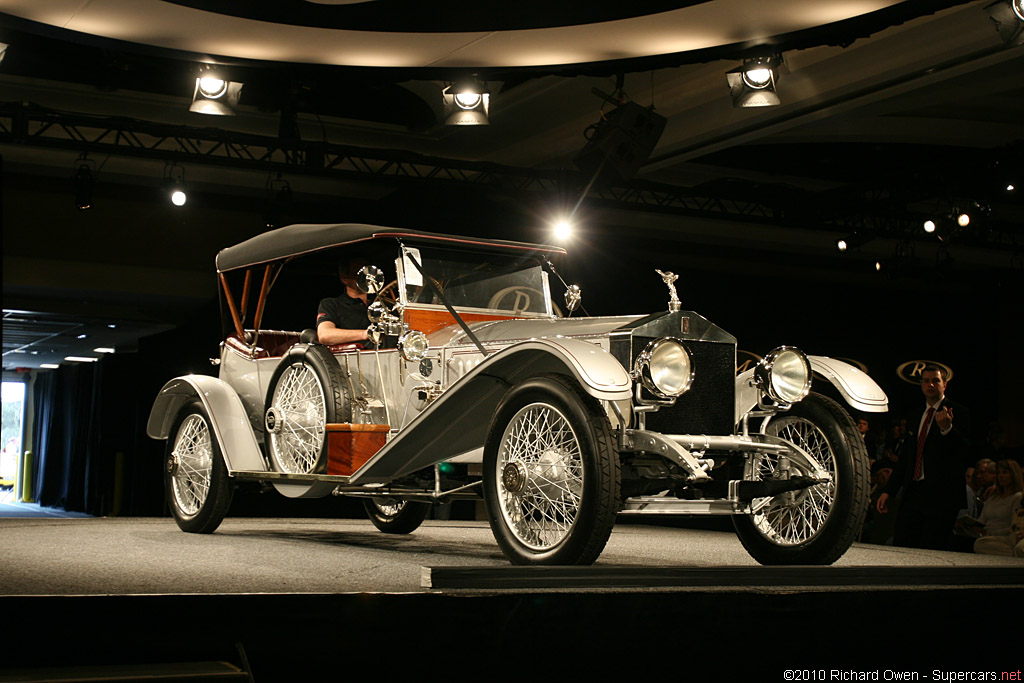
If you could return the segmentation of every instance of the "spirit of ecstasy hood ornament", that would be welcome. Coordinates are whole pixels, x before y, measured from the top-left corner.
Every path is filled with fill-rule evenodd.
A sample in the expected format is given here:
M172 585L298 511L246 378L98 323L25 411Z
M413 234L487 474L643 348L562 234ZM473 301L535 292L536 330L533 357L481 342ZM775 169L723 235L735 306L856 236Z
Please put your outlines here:
M656 271L661 277L664 282L668 286L670 296L667 309L671 312L678 312L681 308L681 303L676 290L674 283L679 277L670 271L666 272L656 269Z

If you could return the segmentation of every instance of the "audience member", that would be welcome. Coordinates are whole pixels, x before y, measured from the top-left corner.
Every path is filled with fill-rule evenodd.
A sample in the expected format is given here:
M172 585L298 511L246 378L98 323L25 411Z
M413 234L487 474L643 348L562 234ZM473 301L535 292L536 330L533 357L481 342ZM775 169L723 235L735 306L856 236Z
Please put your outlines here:
M967 410L945 398L946 384L945 370L929 364L922 372L921 386L925 401L918 425L916 450L912 444L901 459L876 503L876 509L883 514L888 511L887 501L902 490L902 500L896 520L894 543L898 546L937 549L945 549L964 499L964 472L968 464L969 451Z
M996 483L991 493L986 499L981 515L978 519L982 526L981 530L982 536L974 542L974 552L981 554L1011 555L1021 539L1020 535L1021 529L1019 522L1015 519L1020 508L1024 483L1020 466L1013 460L1006 459L997 463Z
M876 508L877 498L883 491L893 471L893 463L885 459L874 461L871 466L871 485L868 510L862 530L861 537L862 542L884 545L890 542L893 535L896 512L894 503L887 513L882 513Z
M857 427L864 441L870 459L877 459L878 444L874 434L870 429L870 422L866 417L860 417L857 422Z
M996 465L995 461L989 458L983 458L977 462L974 468L973 480L971 484L972 491L979 501L984 500L996 481Z

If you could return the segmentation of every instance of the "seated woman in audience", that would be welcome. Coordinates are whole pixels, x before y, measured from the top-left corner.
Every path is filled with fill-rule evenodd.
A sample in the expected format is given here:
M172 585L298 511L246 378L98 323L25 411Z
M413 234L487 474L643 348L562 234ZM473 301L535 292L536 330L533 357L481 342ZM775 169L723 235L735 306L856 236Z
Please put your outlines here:
M983 535L975 541L974 552L982 554L1011 555L1020 543L1022 535L1019 518L1024 480L1020 466L1014 460L1001 460L996 467L996 481L992 491L985 501L979 520L984 526L982 530Z

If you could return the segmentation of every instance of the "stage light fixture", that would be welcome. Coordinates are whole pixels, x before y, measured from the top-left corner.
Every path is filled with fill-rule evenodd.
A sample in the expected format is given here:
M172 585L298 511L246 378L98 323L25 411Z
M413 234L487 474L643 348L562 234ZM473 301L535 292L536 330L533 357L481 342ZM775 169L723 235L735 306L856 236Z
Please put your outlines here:
M185 182L185 177L184 168L174 163L169 163L164 167L163 187L168 194L172 204L179 207L184 206L187 201L187 192Z
M936 223L932 220L926 220L923 224L923 228L925 232L930 234L936 232Z
M76 170L73 177L76 207L80 210L85 210L91 208L93 200L93 191L95 183L95 162L88 158L87 153L82 153L75 163Z
M864 245L872 239L870 236L855 232L844 237L835 240L835 246L839 252L846 252Z
M443 109L445 125L489 125L490 92L486 85L474 77L457 80L442 91Z
M1015 186L1012 184L1007 184L1005 190L1008 192L1012 192L1015 190Z
M992 21L996 30L1004 42L1010 45L1024 45L1024 0L997 0L984 8Z
M962 212L957 215L956 221L959 227L967 227L970 223L970 216L966 212Z
M210 65L204 65L195 79L195 84L192 101L189 110L196 113L212 115L234 115L238 104L243 83L230 81L226 79L222 73Z
M572 225L566 220L559 220L554 227L554 236L559 241L566 241L571 237L572 231Z
M776 85L782 60L781 55L771 55L745 60L742 66L726 73L727 80L734 107L760 107L781 105L781 100L776 91Z

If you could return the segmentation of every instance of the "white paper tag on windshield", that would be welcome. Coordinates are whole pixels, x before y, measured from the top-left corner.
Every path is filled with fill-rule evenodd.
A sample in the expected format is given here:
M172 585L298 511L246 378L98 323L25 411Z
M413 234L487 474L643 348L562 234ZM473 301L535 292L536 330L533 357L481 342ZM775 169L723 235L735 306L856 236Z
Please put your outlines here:
M403 247L403 267L406 285L411 286L421 286L424 284L421 272L410 260L410 255L421 265L423 264L419 249L410 247Z

